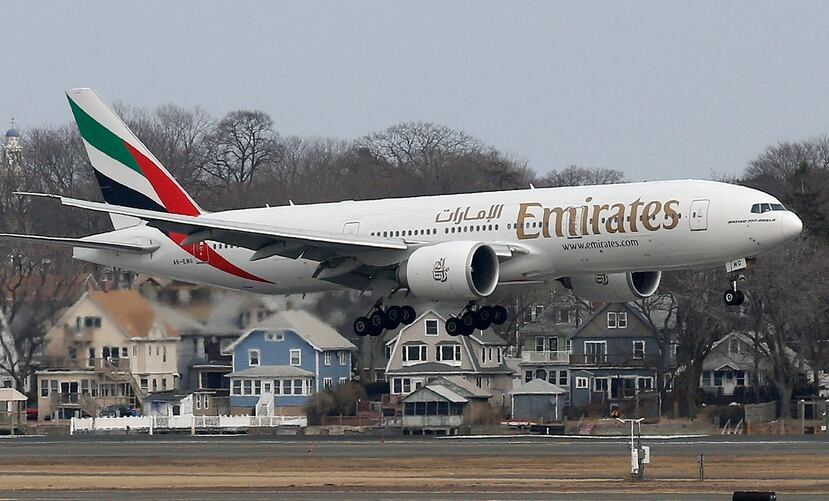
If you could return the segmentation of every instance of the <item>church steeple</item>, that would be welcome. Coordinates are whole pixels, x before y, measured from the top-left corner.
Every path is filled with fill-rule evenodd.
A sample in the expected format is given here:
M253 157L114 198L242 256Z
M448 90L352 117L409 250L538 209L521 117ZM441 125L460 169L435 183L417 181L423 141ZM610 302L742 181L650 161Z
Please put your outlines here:
M15 127L15 121L13 116L11 119L11 126L5 133L2 158L4 167L12 171L18 171L22 165L22 157L23 147L18 130Z

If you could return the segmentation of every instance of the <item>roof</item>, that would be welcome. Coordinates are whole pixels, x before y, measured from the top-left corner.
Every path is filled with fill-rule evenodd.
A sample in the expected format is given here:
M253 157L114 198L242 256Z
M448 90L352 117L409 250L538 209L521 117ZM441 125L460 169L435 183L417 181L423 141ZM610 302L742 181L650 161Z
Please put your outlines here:
M428 384L418 389L401 399L404 402L413 396L428 390L445 399L451 402L458 403L466 403L468 400L443 385L437 384Z
M178 330L173 326L173 322L169 321L165 315L161 315L161 308L153 304L138 292L134 290L116 290L107 292L95 290L88 293L88 297L117 322L130 338L149 337L156 326L162 327L167 337L178 337Z
M497 334L491 328L484 330L480 330L476 329L473 333L468 336L468 339L472 340L484 345L495 345L504 346L508 345L507 341Z
M0 388L0 400L5 402L10 401L25 401L28 399L24 394L13 388Z
M264 366L253 367L237 372L232 372L224 377L238 377L242 378L251 377L297 377L314 376L312 372L294 366L276 365L262 365Z
M18 131L13 127L6 131L5 136L6 138L19 137L20 137L20 135Z
M447 376L435 378L432 383L442 384L448 387L460 395L469 398L488 398L493 397L491 393L483 389L478 387L474 384L460 376Z
M179 401L187 397L190 393L185 393L175 390L169 390L171 391L166 391L150 393L145 397L144 402L174 402Z
M301 310L288 310L279 312L257 323L236 341L228 347L226 351L231 351L252 333L260 331L281 331L290 330L307 341L318 350L356 350L356 346L350 342L331 326L305 311Z
M540 394L547 395L551 394L555 395L567 393L567 390L557 385L538 378L536 378L528 382L523 382L513 387L511 394Z

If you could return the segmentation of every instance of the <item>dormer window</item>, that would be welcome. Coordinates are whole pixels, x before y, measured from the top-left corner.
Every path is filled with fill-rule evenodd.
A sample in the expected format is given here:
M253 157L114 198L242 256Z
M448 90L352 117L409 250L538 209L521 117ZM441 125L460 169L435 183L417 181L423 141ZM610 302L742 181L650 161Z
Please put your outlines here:
M607 312L607 328L609 329L626 328L628 324L627 312Z
M248 362L249 367L255 367L260 365L260 350L252 349L248 351L249 360L249 364Z
M438 336L438 321L433 319L427 319L425 322L425 335L430 336Z
M607 328L609 329L613 329L617 328L617 313L615 312L608 312L607 315Z

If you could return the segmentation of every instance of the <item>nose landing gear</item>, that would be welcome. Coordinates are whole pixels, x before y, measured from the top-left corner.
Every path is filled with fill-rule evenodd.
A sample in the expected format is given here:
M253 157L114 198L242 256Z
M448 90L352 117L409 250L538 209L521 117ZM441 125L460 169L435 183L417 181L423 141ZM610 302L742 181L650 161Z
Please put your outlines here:
M745 299L745 296L743 292L737 288L738 281L746 279L743 274L732 273L731 278L731 285L730 289L724 292L723 297L725 304L731 306L738 306L744 303Z

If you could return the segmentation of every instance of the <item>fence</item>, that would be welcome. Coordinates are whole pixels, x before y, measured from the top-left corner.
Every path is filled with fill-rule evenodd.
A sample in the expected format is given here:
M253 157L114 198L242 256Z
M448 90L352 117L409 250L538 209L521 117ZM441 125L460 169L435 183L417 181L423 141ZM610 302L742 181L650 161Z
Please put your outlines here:
M759 404L748 404L744 406L746 424L755 424L766 423L777 419L777 401L768 402Z
M238 430L250 428L268 428L284 426L303 427L307 426L307 418L303 416L199 416L186 415L188 416L165 416L109 417L87 418L72 418L70 424L70 433L92 431L123 431L130 430L141 431L146 430L151 434L156 430Z

